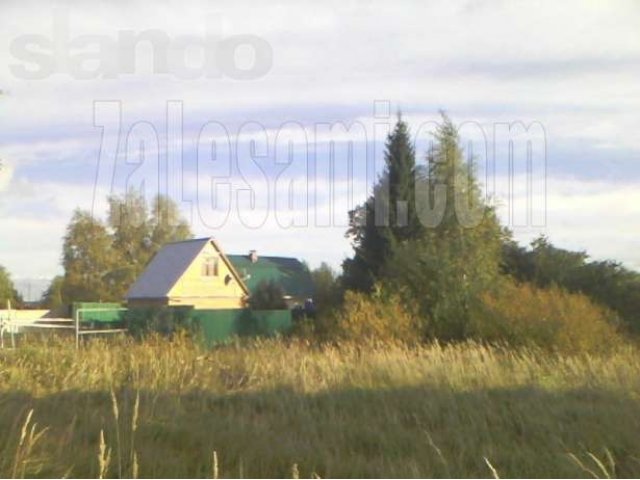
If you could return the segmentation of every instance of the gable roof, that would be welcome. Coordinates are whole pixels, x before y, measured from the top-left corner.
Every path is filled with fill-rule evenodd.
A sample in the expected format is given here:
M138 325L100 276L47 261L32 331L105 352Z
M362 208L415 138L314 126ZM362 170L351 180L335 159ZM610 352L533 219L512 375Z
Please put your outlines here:
M254 292L258 285L265 281L275 281L283 288L285 295L302 298L312 297L314 292L313 284L309 270L302 262L295 258L267 256L259 256L256 262L252 262L248 255L229 254L227 257L241 276L244 282L251 292Z
M224 254L213 238L200 238L166 244L152 259L133 285L128 290L125 298L166 298L173 287L209 242L215 247L245 293L250 293L233 265Z

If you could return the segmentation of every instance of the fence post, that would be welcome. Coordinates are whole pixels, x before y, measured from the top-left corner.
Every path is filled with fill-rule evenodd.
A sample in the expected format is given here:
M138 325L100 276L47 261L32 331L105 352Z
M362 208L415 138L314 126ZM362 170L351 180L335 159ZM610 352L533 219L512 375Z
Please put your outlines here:
M79 347L79 340L80 336L79 329L79 311L82 310L78 308L75 312L75 332L76 348L78 351Z

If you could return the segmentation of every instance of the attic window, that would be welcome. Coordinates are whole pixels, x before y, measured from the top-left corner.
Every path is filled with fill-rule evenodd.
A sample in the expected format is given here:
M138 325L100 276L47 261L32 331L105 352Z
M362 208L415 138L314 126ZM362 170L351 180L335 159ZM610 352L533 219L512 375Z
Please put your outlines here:
M202 264L202 276L211 277L220 275L219 274L218 261L218 257L206 257Z

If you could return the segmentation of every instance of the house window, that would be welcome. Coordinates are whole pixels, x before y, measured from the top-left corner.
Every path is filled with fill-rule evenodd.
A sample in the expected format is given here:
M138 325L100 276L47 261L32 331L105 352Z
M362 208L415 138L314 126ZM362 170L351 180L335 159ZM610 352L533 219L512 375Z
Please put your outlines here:
M212 277L214 276L218 276L219 272L218 265L218 257L206 257L202 265L202 276Z

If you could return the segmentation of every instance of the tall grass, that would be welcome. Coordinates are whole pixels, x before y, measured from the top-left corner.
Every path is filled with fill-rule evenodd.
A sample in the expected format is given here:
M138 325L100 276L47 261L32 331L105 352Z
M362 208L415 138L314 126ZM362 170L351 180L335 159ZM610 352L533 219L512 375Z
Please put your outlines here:
M0 476L161 477L433 477L521 477L640 476L640 354L629 346L604 356L555 354L527 348L514 350L471 343L448 346L435 344L422 347L348 345L319 348L296 342L273 340L235 344L208 351L179 336L172 341L154 338L138 343L127 339L90 341L77 352L65 338L26 342L17 349L0 351Z

